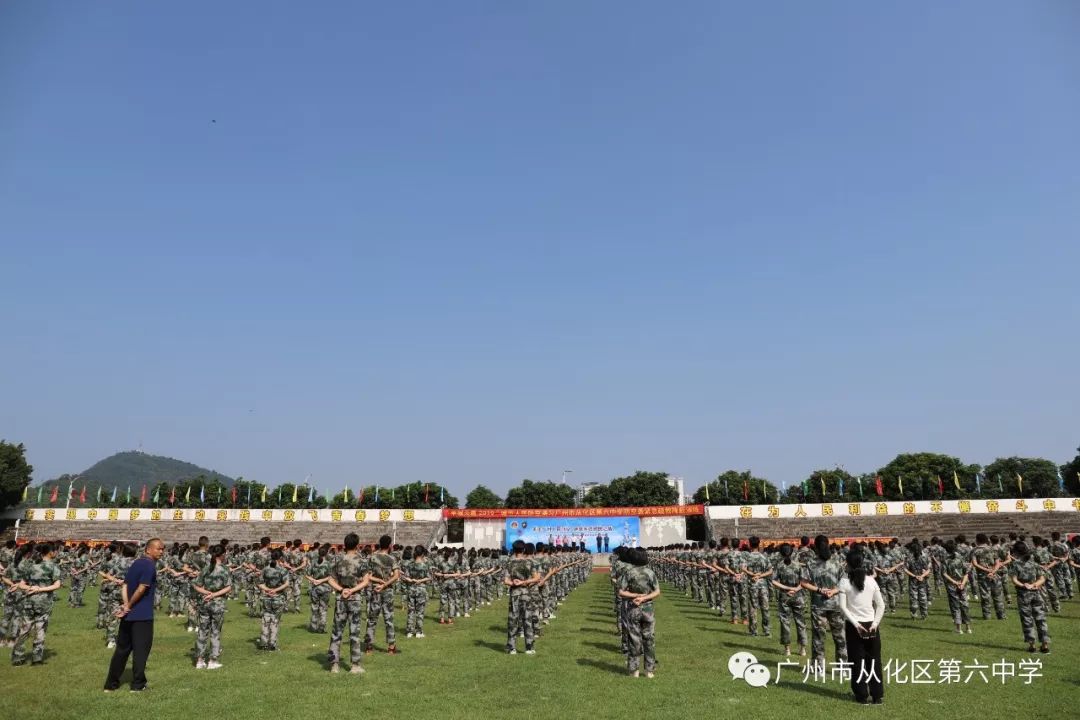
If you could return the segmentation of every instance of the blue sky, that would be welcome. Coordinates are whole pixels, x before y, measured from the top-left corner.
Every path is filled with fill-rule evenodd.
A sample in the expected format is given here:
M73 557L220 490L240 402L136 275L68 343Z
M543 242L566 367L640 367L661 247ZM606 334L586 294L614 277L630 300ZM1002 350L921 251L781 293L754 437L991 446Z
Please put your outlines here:
M870 472L903 451L941 451L981 464L1009 454L1071 460L1080 441L1080 296L1076 271L1080 263L1080 10L1071 2L845 3L392 3L69 3L34 0L0 5L0 306L5 310L0 437L25 443L38 480L80 470L112 452L138 447L273 484L312 476L322 488L440 480L461 496L480 482L501 492L525 478L601 481L642 469L671 471L693 488L728 468L747 469L790 485L820 466Z

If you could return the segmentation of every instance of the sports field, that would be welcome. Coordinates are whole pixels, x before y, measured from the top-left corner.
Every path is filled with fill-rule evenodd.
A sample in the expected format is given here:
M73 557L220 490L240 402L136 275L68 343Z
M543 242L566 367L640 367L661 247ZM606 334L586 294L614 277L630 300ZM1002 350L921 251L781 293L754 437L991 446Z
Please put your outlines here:
M1080 600L1063 603L1063 614L1049 617L1054 652L1041 658L1043 674L1026 685L1022 679L993 676L992 665L1004 661L999 673L1027 659L1015 610L1006 621L975 621L975 635L953 635L943 596L934 602L929 621L914 623L905 613L887 617L883 625L883 659L932 660L929 676L933 684L887 684L885 707L861 707L851 701L846 682L805 683L800 668L783 668L779 683L756 689L726 672L730 655L748 649L775 675L781 656L775 612L772 638L746 636L746 627L732 625L667 586L656 604L658 671L655 679L627 678L612 615L608 575L597 573L569 596L537 644L537 656L504 654L506 599L450 626L439 626L429 613L425 640L406 639L403 632L404 612L398 616L400 656L379 653L365 658L366 675L328 674L326 660L328 636L306 632L307 612L283 616L280 653L255 649L259 620L247 618L241 603L231 602L223 633L223 669L194 671L190 655L194 636L184 631L183 622L159 615L149 669L150 691L141 694L101 692L110 651L93 625L97 591L88 588L85 608L69 609L62 589L49 629L46 664L11 668L6 650L0 668L0 704L8 716L22 720L118 718L131 715L167 719L371 717L384 718L617 718L644 717L833 718L838 713L870 713L896 718L996 719L1073 718L1080 712ZM959 682L942 684L938 660L960 660ZM965 683L975 661L986 666L986 684L977 672ZM380 629L376 645L384 648Z

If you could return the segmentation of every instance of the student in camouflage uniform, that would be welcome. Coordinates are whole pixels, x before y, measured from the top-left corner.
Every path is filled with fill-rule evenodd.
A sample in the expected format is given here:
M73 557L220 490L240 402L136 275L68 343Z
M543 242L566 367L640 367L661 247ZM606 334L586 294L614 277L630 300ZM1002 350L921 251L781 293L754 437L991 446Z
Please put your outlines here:
M1067 561L1073 575L1078 580L1080 580L1080 535L1077 535L1072 538L1070 552Z
M826 536L818 535L814 541L815 556L807 568L808 580L804 580L802 584L811 594L812 646L812 662L820 668L825 668L825 633L830 632L834 641L836 661L847 661L846 640L844 620L836 596L842 571L839 556L834 556Z
M370 575L366 571L357 550L360 538L354 533L350 533L344 537L345 552L337 555L329 583L338 594L328 653L331 674L339 672L340 654L340 647L344 630L347 626L349 631L351 667L350 672L354 674L362 674L364 670L361 664L363 653L360 631L363 607L363 592L370 584Z
M1051 542L1049 548L1051 554L1054 559L1053 576L1059 597L1071 600L1073 596L1072 581L1072 572L1068 562L1070 549L1067 543L1063 541L1059 532L1055 531L1051 533Z
M432 568L427 558L427 550L421 544L412 549L412 556L404 562L402 578L406 584L406 608L407 614L406 627L407 637L424 638L424 619L428 598L428 586L431 581Z
M192 588L198 594L197 619L198 633L196 639L196 669L217 669L223 666L219 661L221 651L221 634L226 608L226 596L232 591L232 581L231 574L224 563L225 547L218 544L209 550L210 562L192 582Z
M182 582L179 577L183 573L181 558L183 551L179 543L174 543L169 553L165 558L164 587L167 591L168 609L168 618L180 617L183 609L182 599L183 595L182 588Z
M283 553L281 549L274 549L270 555L270 563L262 570L261 581L258 587L262 594L262 622L260 636L257 645L261 650L278 651L278 637L281 616L285 610L286 594L289 585L288 572L280 563Z
M19 628L14 641L11 658L12 666L24 665L26 659L24 645L29 639L32 643L31 663L35 665L44 663L46 632L51 614L55 591L61 587L60 569L54 561L55 549L49 542L37 546L35 551L41 558L36 562L20 566L18 587L24 594L20 605Z
M928 560L918 539L913 539L908 546L908 552L904 572L908 579L909 601L909 607L912 619L925 620L928 614L928 578L931 572Z
M1056 586L1053 580L1053 572L1057 564L1049 551L1049 540L1036 535L1033 539L1034 548L1031 552L1032 557L1042 568L1045 574L1046 581L1040 586L1040 590L1051 612L1060 613L1060 601Z
M1012 585L1010 577L1009 566L1012 560L1009 550L1011 544L1016 541L1015 537L1008 540L1003 536L1002 537L992 536L991 540L997 555L1000 566L999 574L1000 578L999 582L1005 604L1008 608L1012 603L1010 593Z
M730 549L727 559L727 565L731 578L731 606L732 624L741 624L748 625L748 600L745 593L746 585L746 577L744 573L745 554L742 549L738 538L730 538Z
M117 589L110 597L106 610L106 648L115 648L119 629L120 619L116 614L120 609L122 602L122 592L121 587L124 582L124 577L134 561L137 553L135 546L125 542L121 547L120 552L110 567L110 574L116 581Z
M326 633L329 602L330 597L333 593L329 580L333 570L333 565L328 558L329 545L322 545L317 552L316 559L308 564L308 572L305 576L310 585L309 592L311 611L311 617L308 628L310 632L319 633Z
M22 612L22 603L25 597L25 592L19 587L24 563L26 564L25 570L29 570L30 559L35 549L34 543L30 542L17 549L10 560L6 563L1 579L5 588L2 619L0 617L0 647L12 647L16 636L19 631L19 622Z
M516 540L512 547L513 554L510 558L503 582L508 588L509 592L506 648L508 654L517 655L516 639L519 634L525 635L526 654L535 654L531 604L532 602L531 588L541 577L532 560L525 555L526 544L521 540Z
M83 595L89 574L92 570L89 554L89 547L85 544L81 544L70 566L70 589L68 601L70 607L76 608L84 606Z
M253 546L245 567L249 573L249 584L250 590L247 594L246 600L249 616L256 618L259 614L259 604L264 596L257 587L261 580L263 570L269 565L270 557L270 547L271 539L268 535L260 539L258 546Z
M1028 644L1028 652L1034 652L1036 640L1041 642L1040 652L1049 653L1050 636L1048 630L1045 603L1041 590L1046 581L1046 571L1032 556L1026 543L1019 541L1012 547L1011 553L1014 559L1010 567L1012 583L1016 589L1017 605L1024 639Z
M369 558L369 571L372 582L368 606L366 635L365 640L365 652L369 654L374 652L374 644L376 628L379 618L383 619L385 630L388 654L397 654L394 620L394 588L401 575L399 562L390 552L392 538L388 535L383 535L379 541L379 549Z
M184 568L187 593L186 605L187 615L187 631L193 633L197 631L197 604L199 595L192 586L194 580L209 563L209 542L207 536L201 536L195 549L190 551L184 559Z
M963 633L965 626L969 635L972 631L969 610L967 566L960 555L956 552L956 544L954 540L947 540L944 545L946 556L943 572L950 611L957 633Z
M794 618L800 657L806 655L805 599L806 593L802 583L808 579L805 568L793 561L794 549L789 543L783 543L780 548L781 561L776 567L771 583L779 592L778 611L781 631L780 642L784 646L785 656L791 656L791 623Z
M749 634L755 637L758 633L759 614L764 636L770 637L769 597L770 579L774 574L770 560L760 550L760 539L756 536L752 536L749 540L750 551L744 561L744 568L746 573L750 605L749 616Z
M976 536L976 546L971 555L971 565L976 571L975 575L979 588L979 595L983 620L990 620L990 605L992 600L996 618L1002 621L1005 617L1004 599L1001 590L1000 564L996 551L990 546L988 535L979 532Z
M627 566L620 574L617 594L625 601L624 616L627 639L627 672L634 677L639 677L640 658L644 655L644 669L647 678L653 678L657 664L655 650L655 617L653 600L660 595L659 583L653 569L648 566L648 555L642 547L627 550L624 555Z

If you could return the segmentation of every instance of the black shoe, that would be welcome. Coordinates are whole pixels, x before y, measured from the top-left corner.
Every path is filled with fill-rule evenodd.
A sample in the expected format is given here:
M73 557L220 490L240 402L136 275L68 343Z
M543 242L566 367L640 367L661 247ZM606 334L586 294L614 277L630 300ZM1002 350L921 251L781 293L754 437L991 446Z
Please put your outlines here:
M872 700L872 704L877 705L883 705L883 698L877 698Z
M130 688L130 693L135 693L144 692L148 690L148 686L137 687L139 688L134 687Z

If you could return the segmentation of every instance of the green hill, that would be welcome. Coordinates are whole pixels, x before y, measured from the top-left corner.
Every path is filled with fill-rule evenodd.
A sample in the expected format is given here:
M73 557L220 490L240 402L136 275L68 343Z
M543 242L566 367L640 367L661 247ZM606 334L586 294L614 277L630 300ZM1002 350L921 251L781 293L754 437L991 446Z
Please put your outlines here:
M109 488L115 485L121 488L121 493L129 484L135 492L145 484L150 487L163 482L171 485L202 475L209 480L216 479L230 488L234 479L222 474L185 461L133 451L115 454L96 463L81 473L75 482L77 489L88 484L92 491L98 485ZM61 482L61 492L65 491L71 476L65 475L40 484L49 492L54 485Z

